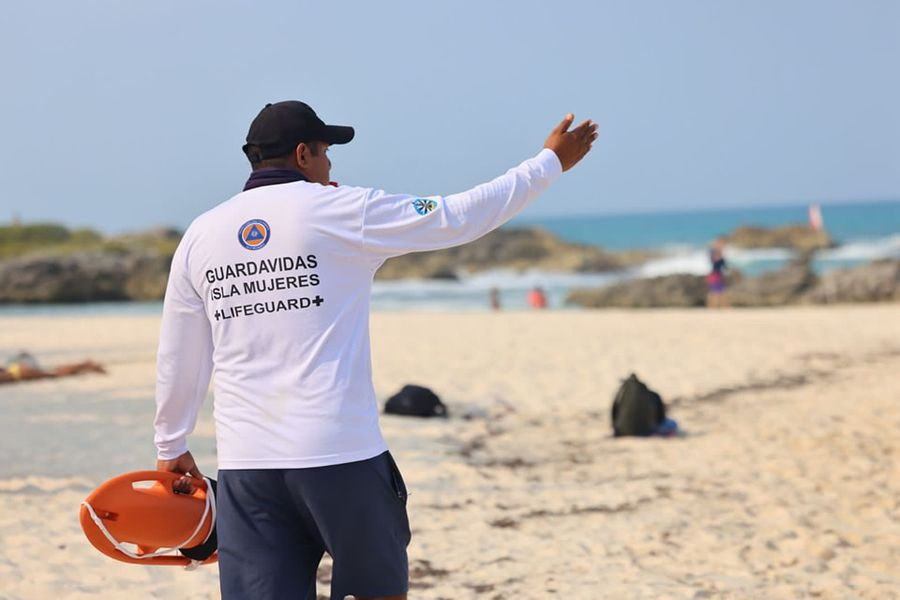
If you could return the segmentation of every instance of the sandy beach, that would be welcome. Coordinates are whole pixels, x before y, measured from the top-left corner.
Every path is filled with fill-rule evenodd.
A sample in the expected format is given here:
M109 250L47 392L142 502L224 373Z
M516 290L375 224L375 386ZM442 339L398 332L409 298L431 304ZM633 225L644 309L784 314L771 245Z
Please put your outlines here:
M381 424L410 490L409 511L412 529L410 598L900 598L900 309L895 305L706 312L699 310L508 313L377 313L371 318L375 385L381 401L407 382L428 385L444 398L452 415L447 421L384 417ZM93 317L29 316L0 318L0 352L28 349L48 366L89 357L105 363L110 373L0 386L0 599L217 598L217 566L188 571L117 564L88 545L77 522L79 503L98 483L122 472L152 468L156 461L152 440L154 364L159 321L154 317L118 316ZM609 421L611 399L621 379L633 371L661 394L685 432L677 439L612 439ZM210 401L189 443L202 470L215 473L215 446ZM328 562L320 570L320 594L328 594Z

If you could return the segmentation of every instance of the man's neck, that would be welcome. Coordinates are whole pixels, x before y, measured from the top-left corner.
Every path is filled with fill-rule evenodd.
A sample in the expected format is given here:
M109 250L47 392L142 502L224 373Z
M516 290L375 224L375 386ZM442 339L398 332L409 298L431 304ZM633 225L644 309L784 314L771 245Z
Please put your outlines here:
M300 181L309 181L299 170L281 167L263 167L253 171L245 184L243 190L245 191L270 185L275 185Z

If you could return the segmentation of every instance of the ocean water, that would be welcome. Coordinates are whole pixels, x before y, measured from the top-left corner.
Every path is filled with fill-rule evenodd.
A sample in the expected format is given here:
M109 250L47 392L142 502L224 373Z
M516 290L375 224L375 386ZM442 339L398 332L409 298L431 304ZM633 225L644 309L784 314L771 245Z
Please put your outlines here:
M645 248L663 249L682 246L705 247L717 236L726 234L740 225L754 225L770 227L808 223L808 206L783 206L660 213L558 217L515 221L516 224L531 224L541 226L567 240L602 246L614 250ZM841 244L865 241L877 242L900 234L900 201L827 205L820 206L825 228Z
M771 227L807 223L808 206L786 206L679 212L617 215L597 215L515 220L509 226L540 226L568 241L600 246L612 250L649 249L659 252L659 257L631 270L617 273L593 274L493 271L464 276L458 281L417 281L377 282L373 292L374 309L404 310L409 308L443 310L483 310L487 308L489 290L498 288L503 308L524 309L527 291L536 285L544 288L553 307L564 308L564 298L572 288L601 286L626 279L681 273L704 274L709 270L708 248L713 239L743 225ZM839 247L817 253L813 265L818 273L884 258L900 258L900 201L822 205L821 210L825 226ZM794 253L784 249L745 250L726 248L725 255L730 265L751 276L780 268L794 257Z
M535 219L516 219L507 226L540 226L566 240L600 246L610 250L651 249L660 253L659 257L629 271L597 274L555 273L533 270L522 272L499 270L461 276L458 281L425 281L415 280L376 282L373 289L373 310L423 310L446 311L487 310L490 289L497 288L503 309L525 309L527 291L536 286L544 287L552 308L565 308L564 298L571 289L579 287L597 287L626 279L680 273L704 274L709 270L708 246L715 237L728 232L740 225L759 225L769 227L807 222L807 206L790 206L643 214L578 216ZM840 246L816 254L814 266L819 273L882 258L900 258L900 201L888 202L823 205L821 209L825 226ZM86 305L58 306L0 306L0 315L43 316L82 314L160 314L161 303L99 303ZM780 268L794 256L784 249L746 250L726 248L725 255L730 265L750 275Z

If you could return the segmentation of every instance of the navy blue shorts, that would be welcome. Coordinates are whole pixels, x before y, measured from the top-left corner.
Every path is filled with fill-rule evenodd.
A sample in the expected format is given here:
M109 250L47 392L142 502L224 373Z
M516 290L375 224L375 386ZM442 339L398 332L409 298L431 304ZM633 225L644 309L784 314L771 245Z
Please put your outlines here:
M245 600L316 599L316 570L325 551L333 558L331 600L342 600L346 596L386 596L406 593L408 589L408 561L406 549L411 537L406 510L407 491L400 472L388 451L371 459L332 466L298 469L220 470L218 474L217 519L220 583L222 600Z

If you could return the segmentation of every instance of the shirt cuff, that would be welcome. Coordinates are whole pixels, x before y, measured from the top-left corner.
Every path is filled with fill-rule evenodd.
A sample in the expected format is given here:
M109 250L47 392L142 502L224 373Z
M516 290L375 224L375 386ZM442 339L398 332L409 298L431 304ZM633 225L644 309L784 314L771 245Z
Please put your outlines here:
M554 179L563 173L562 166L558 157L554 151L545 147L535 158L541 165L546 172L546 175L550 178Z
M174 440L168 441L163 443L159 442L156 443L157 449L157 460L172 460L177 458L188 451L186 438L179 438Z

